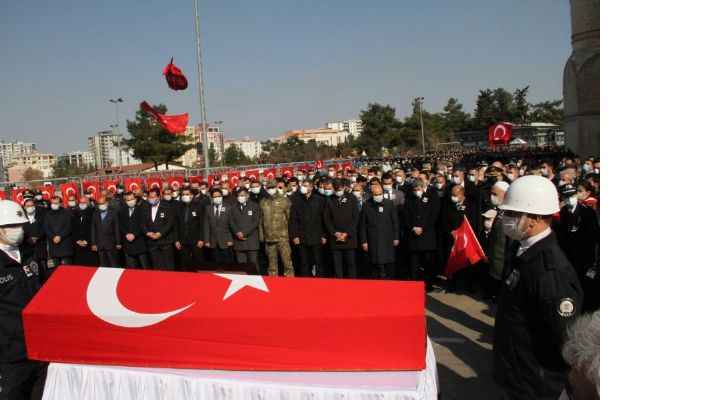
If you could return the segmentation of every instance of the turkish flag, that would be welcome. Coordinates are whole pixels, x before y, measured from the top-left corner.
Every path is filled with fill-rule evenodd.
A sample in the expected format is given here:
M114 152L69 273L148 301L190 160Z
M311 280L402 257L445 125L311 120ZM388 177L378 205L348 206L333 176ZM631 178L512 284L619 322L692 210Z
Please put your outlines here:
M190 176L188 179L189 183L196 182L202 182L203 178L202 176Z
M1 191L0 192L0 200L5 200L7 199L7 195L5 191L3 190Z
M286 167L281 167L280 171L280 175L285 178L288 179L292 178L294 175L294 167L290 166Z
M450 276L459 270L474 264L486 256L473 231L468 220L465 215L462 223L455 232L455 240L446 266L445 275Z
M341 168L344 172L348 172L352 170L353 170L353 166L351 162L347 162L342 164L341 163Z
M211 187L220 183L220 179L221 179L220 175L212 175L208 176L208 185Z
M18 203L18 204L23 205L24 199L22 192L26 189L22 188L18 188L20 189L13 189L11 193L12 199L13 200Z
M106 180L102 182L102 187L107 190L108 190L112 193L115 194L117 190L117 185L119 184L119 180L117 179L113 179L115 180Z
M146 185L148 190L152 189L153 188L157 188L162 191L163 187L163 179L161 178L150 178L146 180Z
M273 168L269 169L264 169L261 171L261 175L265 178L263 179L273 179L277 177L277 172L276 168Z
M139 178L127 178L123 180L126 191L131 192L132 192L137 189L142 189L142 180Z
M174 90L183 90L188 87L188 83L187 79L179 68L173 64L173 58L171 58L170 62L164 69L163 74L165 77L169 87Z
M239 178L241 177L241 173L237 171L238 172L232 172L227 174L227 178L229 183L232 188L237 187Z
M164 127L169 132L175 134L180 134L185 132L189 117L188 113L171 116L161 114L154 110L147 102L143 101L141 104L141 109L155 119L157 123Z
M302 165L299 165L298 168L299 171L304 170L309 171L313 168L311 167L313 166L306 164Z
M258 181L259 179L259 171L257 170L247 170L249 171L245 171L245 176L251 180L252 181Z
M77 196L79 191L78 189L78 185L75 183L66 183L60 185L60 192L63 200L64 206L65 208L68 204L68 197L72 195Z
M97 199L100 190L99 187L99 182L95 181L87 181L82 183L82 190L84 194L84 195L91 194L92 194L92 198Z
M174 190L172 191L177 191L181 189L183 187L184 183L184 178L182 177L169 177L167 180L168 186L172 188Z
M489 136L489 144L507 144L512 138L512 132L513 124L505 122L500 122L490 126L488 130Z
M328 164L330 165L326 165L325 169L334 168L336 172L339 170L339 165L337 164Z
M41 193L43 198L43 200L48 201L54 196L55 191L53 186L42 186L37 189L37 191Z
M319 169L324 168L324 164L325 165L323 160L318 160L314 162L314 165L315 169Z
M236 370L304 371L354 371L421 370L425 368L426 330L423 281L407 281L266 277L255 275L203 274L131 269L60 266L22 312L28 359L54 362L153 367Z

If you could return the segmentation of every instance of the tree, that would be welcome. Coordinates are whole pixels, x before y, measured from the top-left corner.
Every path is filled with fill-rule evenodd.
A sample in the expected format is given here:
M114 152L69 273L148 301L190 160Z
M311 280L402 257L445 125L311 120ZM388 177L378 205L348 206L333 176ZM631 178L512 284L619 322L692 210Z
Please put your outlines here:
M513 95L513 106L515 117L513 122L517 124L526 124L529 111L530 105L527 101L526 97L529 90L529 86L527 86L522 89L516 89Z
M22 171L21 177L22 181L23 182L27 182L32 181L39 180L44 178L44 174L40 171L32 168L31 167Z
M564 111L562 107L563 100L546 101L534 104L531 107L532 109L529 117L531 121L538 122L545 122L557 125L562 125L564 115Z
M376 103L369 103L367 109L361 111L360 118L363 123L363 131L356 141L355 145L361 153L364 150L368 154L374 155L380 153L382 148L392 148L400 145L401 141L401 132L402 124L396 117L395 108L388 105L383 105Z
M463 111L463 105L455 98L450 98L444 107L441 115L442 121L442 129L447 133L452 133L468 131L471 127L471 116L467 113Z
M235 166L247 164L251 163L253 161L245 155L241 148L238 148L234 143L225 150L224 155L224 164L230 166Z
M474 112L474 129L485 129L498 122L516 122L516 109L514 103L514 98L511 93L502 88L498 88L494 90L488 89L480 90L476 103L476 108ZM521 94L524 99L527 88L522 90Z
M144 162L148 162L153 163L157 171L159 163L165 163L166 169L169 162L174 161L183 155L188 150L195 147L195 145L189 144L186 136L181 134L172 134L155 122L141 108L136 113L135 121L127 121L127 127L128 131L132 136L124 141L124 145L128 148L132 149L134 156ZM162 114L167 113L167 107L162 104L152 107L158 112Z
M93 171L89 168L84 166L79 166L65 162L56 162L52 167L52 178L62 178L74 176L79 176L87 174Z

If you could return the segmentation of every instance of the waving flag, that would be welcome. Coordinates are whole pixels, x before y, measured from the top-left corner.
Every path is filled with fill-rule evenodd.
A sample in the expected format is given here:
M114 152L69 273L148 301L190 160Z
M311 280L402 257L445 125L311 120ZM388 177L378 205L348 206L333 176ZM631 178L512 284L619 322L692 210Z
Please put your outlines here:
M155 119L157 123L164 127L169 132L175 134L180 134L185 132L189 118L188 113L171 116L160 114L147 103L144 100L141 104L141 109Z
M188 87L188 83L187 79L179 68L173 64L173 58L171 58L170 62L164 69L163 74L165 77L169 87L174 90L183 90Z
M277 172L276 168L267 169L269 168L265 169L264 168L261 172L261 175L266 179L273 179L277 177Z
M77 196L79 191L78 190L78 185L75 183L65 183L60 185L60 190L61 196L63 200L64 206L65 208L68 204L68 197L72 195Z
M189 182L189 183L196 182L202 182L203 177L201 176L191 176L188 178Z
M6 200L7 196L5 191L0 191L0 200Z
M245 176L252 181L258 181L259 179L259 171L257 170L249 170L245 172Z
M481 246L477 239L467 218L464 216L462 223L456 231L454 245L452 249L446 266L445 275L450 276L459 270L474 264L481 260L485 255Z

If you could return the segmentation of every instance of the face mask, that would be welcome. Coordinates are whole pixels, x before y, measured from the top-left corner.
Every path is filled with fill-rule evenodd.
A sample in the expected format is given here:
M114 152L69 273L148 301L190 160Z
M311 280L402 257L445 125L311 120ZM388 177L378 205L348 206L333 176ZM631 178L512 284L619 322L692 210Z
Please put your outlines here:
M214 205L221 205L223 201L222 197L220 196L218 197L214 197L212 200L212 201Z
M300 193L305 195L306 193L307 195L308 189L306 186L300 186Z
M483 222L485 230L491 230L492 228L493 222L490 220L486 220Z
M381 203L384 197L383 195L374 195L373 198L374 202L379 203Z
M261 190L261 188L259 187L252 187L251 190L252 193L255 194L260 194Z
M88 207L88 205L83 203L79 205L79 209L82 210L82 211L87 209ZM133 203L135 206L135 201Z
M179 193L177 192L173 192L172 194L172 198L175 199L179 197Z
M491 203L496 207L500 205L501 203L497 196L493 195L491 195Z
M117 189L117 193L119 194L123 194L124 192L124 190L122 189Z
M60 205L58 204L51 204L51 209L56 211L60 209Z
M200 193L203 195L206 195L207 194L207 190L205 189L200 189Z
M40 194L39 194L35 196L35 199L38 200L42 200L43 198L44 197Z
M368 175L367 179L369 183L369 181L374 177L372 175Z
M284 193L284 190L281 188L277 188L277 193L281 195L285 194Z
M508 216L502 216L501 221L503 230L506 236L507 236L513 240L517 240L519 241L523 239L527 231L522 231L521 228L524 225L527 218L527 214L523 214L519 222L517 223L515 218Z
M334 191L330 189L327 189L326 191L325 189L323 194L328 197L332 195Z
M323 188L319 188L318 191L320 194L324 194L324 190Z
M577 205L578 199L576 195L573 195L569 197L564 199L563 202L567 207L572 208Z
M247 200L247 197L245 196L238 196L237 198L239 203L241 204L245 204Z
M68 201L68 206L70 207L74 207L76 206L76 202L74 201Z
M476 181L476 177L474 175L470 175L469 174L468 179L470 182L474 182Z
M182 202L186 203L190 203L192 200L192 196L188 195L183 195L181 198Z
M600 169L598 168L596 168L593 170L595 174L600 174Z
M340 197L344 195L344 191L342 190L338 190L340 191L335 191L335 196Z
M422 197L424 192L422 191L424 190L415 190L414 193L416 196L416 197L420 198Z
M459 184L461 184L461 178L457 176L453 177L453 182L458 185Z
M274 196L277 192L278 191L274 188L269 188L268 187L267 192L270 196Z
M222 194L223 196L227 196L229 194L229 190L227 189L221 189Z
M392 185L383 185L383 189L388 192L392 190Z
M313 180L315 176L314 174L309 174L309 179Z
M508 173L510 174L507 174L508 179L511 181L513 181L515 179L513 174L512 173Z
M444 184L442 183L436 183L436 185L435 185L437 189L438 190L442 190L444 186Z
M109 207L105 204L102 204L98 206L99 210L102 211L106 211L108 208Z
M156 204L157 204L157 199L152 198L148 198L148 200L147 200L150 205L153 206Z
M590 168L588 164L584 164L582 167L582 169L585 174L589 172L590 170Z
M26 207L26 210L27 214L31 215L35 213L35 206L28 206L30 207Z
M362 197L362 192L360 191L353 191L351 192L356 198L357 199L361 199Z
M147 201L148 197L147 195L143 195L141 198L144 200L142 201Z
M452 180L452 176L451 174L447 174L447 176L446 174L447 180L451 181Z
M399 176L395 176L397 177L395 178L397 183L400 184L404 181L403 177Z
M136 200L128 200L130 201L126 201L127 206L130 208L134 208L136 204ZM81 206L80 207L81 209Z
M355 183L357 179L355 178L357 177L352 177L352 175L349 179L351 183Z
M86 196L87 198L92 199L93 197L92 193L88 193Z
M565 186L568 183L566 182L561 180L558 182L558 186L561 187Z
M547 177L548 175L548 169L546 168L541 168L540 171L542 176L543 176Z
M173 199L172 195L164 195L163 198L166 201L171 201Z
M331 171L330 171L327 173L328 177L333 178L335 176L335 172Z
M23 229L20 225L19 227L6 227L1 229L3 240L9 244L14 245L18 245L23 242L24 237L24 233Z
M303 180L303 178L304 180L303 175L297 175L297 177L296 175L297 179L299 182Z
M451 196L451 201L454 203L458 203L458 197L456 196Z

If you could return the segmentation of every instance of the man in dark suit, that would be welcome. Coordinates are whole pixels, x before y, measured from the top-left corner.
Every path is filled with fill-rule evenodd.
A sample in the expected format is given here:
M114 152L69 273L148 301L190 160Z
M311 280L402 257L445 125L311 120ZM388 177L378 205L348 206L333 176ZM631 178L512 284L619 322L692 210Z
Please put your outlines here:
M64 264L68 264L72 263L73 253L73 245L71 225L71 212L61 207L61 197L55 196L50 201L50 209L45 213L44 227L48 242L48 255L53 261L54 267Z
M399 220L394 202L384 199L382 186L378 184L372 184L370 188L373 197L363 204L360 222L360 236L362 247L371 266L373 277L377 279L394 279L395 247L399 245Z
M335 277L342 278L346 277L344 267L347 266L347 278L357 278L357 272L356 254L357 242L357 225L359 217L359 209L356 197L349 193L345 193L343 189L344 183L344 179L336 179L333 184L334 190L334 196L327 199L325 208L324 221L328 237L329 245L333 255Z
M24 240L20 247L23 257L30 256L34 257L39 266L39 277L41 282L45 282L48 278L47 259L47 242L43 224L44 220L44 212L38 212L39 208L35 206L35 200L29 198L24 201L24 208L29 222L23 223Z
M94 208L90 203L90 199L85 196L81 196L76 210L72 212L71 225L74 253L74 264L84 266L99 266L98 254L91 250L92 243L91 234L92 219Z
M124 254L126 259L126 268L139 269L150 269L151 265L143 229L143 219L148 211L147 203L143 202L139 203L136 197L133 193L129 192L124 195L124 204L119 215L119 225Z
M160 189L154 188L148 192L148 207L142 218L143 224L143 230L147 239L147 246L154 269L161 270L175 270L173 232L175 225L173 209L161 203L160 198Z
M265 273L265 271L259 271L259 265L258 254L260 246L259 237L259 226L261 218L261 213L259 205L250 200L249 192L246 187L240 187L237 192L237 205L232 214L233 218L233 229L236 240L234 243L234 248L236 259L238 263L250 263L259 274Z
M92 239L92 250L98 252L99 258L99 267L106 267L121 268L118 250L122 249L120 231L119 227L118 212L109 208L108 199L102 196L97 201L97 207L92 218L92 227L91 231Z
M325 277L325 266L323 261L322 246L327 241L323 223L323 216L326 197L313 193L313 182L309 180L304 180L301 186L302 192L292 197L291 209L289 223L289 235L298 252L300 263L300 277ZM313 265L315 271L311 271Z
M416 179L413 183L413 194L406 198L402 214L403 218L403 230L407 237L406 244L411 258L409 278L413 280L424 278L427 290L432 290L435 277L435 264L433 256L437 248L437 240L435 227L439 213L440 205L438 194L433 191L426 192L426 186L421 179ZM420 269L425 273L420 275Z
M206 207L204 211L205 212L203 232L205 247L210 248L215 261L222 263L233 261L233 255L234 237L230 225L230 221L233 225L232 208L227 205L223 204L223 197L221 188L214 188L211 192L213 204Z
M179 252L179 263L183 269L190 270L194 270L193 262L204 262L204 257L203 248L204 244L203 237L204 213L204 208L200 203L194 202L192 193L190 187L184 187L181 191L180 203L176 209L176 217L177 235L175 243L175 247Z
M443 234L445 238L444 243L445 249L449 249L449 254L454 242L454 231L459 228L465 216L470 223L473 219L478 217L475 213L476 208L474 203L466 196L463 188L459 185L452 186L450 197L442 212L442 226ZM473 290L472 282L467 278L472 272L470 267L459 271L450 278L448 291L456 291L456 280L463 279L470 285L468 290Z

